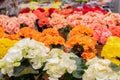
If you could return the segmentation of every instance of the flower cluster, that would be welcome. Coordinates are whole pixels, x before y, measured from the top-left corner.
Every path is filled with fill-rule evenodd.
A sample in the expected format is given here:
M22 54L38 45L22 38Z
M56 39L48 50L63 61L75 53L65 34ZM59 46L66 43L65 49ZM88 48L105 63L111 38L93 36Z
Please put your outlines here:
M15 17L11 17L11 18L7 16L0 15L0 26L4 28L6 32L11 34L16 33L19 29L20 25L17 18Z
M19 36L15 34L6 34L4 28L0 27L0 38L7 38L11 40L20 40Z
M76 70L77 66L76 65L76 61L69 58L72 57L77 57L73 54L71 53L67 54L69 53L65 53L60 49L55 48L57 49L52 49L49 53L49 57L48 58L45 66L44 69L45 70L47 71L47 74L49 74L49 80L58 80L61 76L62 78L62 74L63 75L67 72L71 74L72 72Z
M11 48L6 50L7 51L5 56L0 59L0 65L1 73L3 74L7 74L11 77L12 76L21 74L22 73L17 73L16 75L15 70L15 68L19 68L20 66L25 67L24 64L23 63L26 59L28 62L29 66L27 65L26 67L33 66L31 67L35 70L43 69L41 70L44 71L49 75L49 80L57 80L61 77L66 73L72 74L72 73L76 71L77 67L78 67L76 63L76 60L72 58L78 58L77 56L72 53L66 53L62 50L57 48L55 48L50 51L50 49L43 44L45 43L38 42L34 40L29 38L24 38L26 39L22 39L19 41L13 46L11 42L11 45L8 47L12 46ZM7 39L6 39L7 41L9 40ZM1 39L0 43L2 41ZM13 42L15 42L14 40ZM10 41L9 42L10 44Z
M106 23L107 25L107 26L111 27L112 26L116 26L120 25L120 14L118 13L114 13L110 12L108 13L107 13L103 19Z
M63 45L64 46L65 41L63 37L60 36L58 31L55 29L51 28L45 29L42 33L37 31L37 30L32 29L29 27L26 27L22 28L15 34L10 35L6 34L3 36L1 36L12 40L19 40L23 38L30 38L40 42L42 42L48 47L50 47L51 44L58 45Z
M110 27L109 28L109 29L111 32L113 36L115 36L120 37L120 31L119 33L120 27L120 26L112 26Z
M87 62L86 64L89 65L88 69L84 71L86 72L84 73L82 79L85 80L119 80L120 79L120 75L119 72L116 72L114 71L109 67L110 61L106 59L100 59L96 57L92 59Z
M20 40L21 38L19 35L15 34L6 34L2 37L7 38L11 40Z
M0 26L4 28L7 33L12 34L17 33L19 31L21 24L24 24L32 28L36 27L35 26L35 24L34 24L37 18L33 13L25 13L23 14L19 14L18 17L7 17L9 16L0 15ZM23 25L23 27L24 27L24 26Z
M77 35L86 36L93 36L93 30L90 28L88 28L85 26L80 25L82 26L77 26L70 31L69 36L70 37Z
M0 27L0 38L3 38L5 34L4 28Z
M12 40L5 38L1 38L0 41L0 59L4 57L8 50L9 49L18 41L16 40Z
M61 9L63 10L59 9L58 9L53 12L60 14L61 15L65 15L63 16L68 17L71 13L72 15L73 9L71 8L67 8L69 9Z
M64 45L65 41L64 38L60 36L58 31L57 30L52 28L47 28L49 29L45 29L42 33L42 38L41 36L40 41L44 43L46 46L50 47L51 44L58 45Z
M18 20L20 24L24 24L31 28L35 28L35 22L37 18L37 16L35 14L31 13L25 13L23 14L19 14L18 16Z
M108 13L106 11L98 6L92 7L85 5L83 7L82 13L85 14L89 12L95 12L104 14Z
M67 20L68 25L73 28L73 27L77 26L81 24L82 17L82 13L75 13L77 14L72 14L70 15L66 18Z
M35 40L39 41L39 40L41 36L41 32L39 32L36 30L32 29L29 27L23 27L25 28L21 28L18 32L18 33L14 35L18 35L20 39L21 38L31 38Z
M52 17L48 20L50 20L50 25L54 28L58 30L62 28L65 28L67 26L67 22L64 15L56 14L58 13L54 13L50 16Z
M75 80L76 78L80 79L82 77L83 80L101 80L99 79L106 80L108 79L113 80L119 80L120 78L120 72L116 72L111 68L110 64L114 64L114 68L118 70L120 65L120 37L120 31L119 33L120 27L120 14L116 13L108 12L108 13L104 10L97 6L95 7L89 7L85 5L84 4L83 8L77 8L71 9L73 8L59 9L51 8L47 10L46 10L42 8L38 8L31 11L29 8L27 8L23 10L19 13L18 17L10 17L2 15L0 15L0 69L2 74L7 74L10 76L16 76L16 70L20 71L20 74L18 73L17 72L18 77L23 71L24 73L23 66L25 70L26 68L24 67L31 68L34 72L38 72L35 76L37 75L37 77L41 78L42 75L47 74L49 80L57 80L61 78L62 77L70 76L71 80ZM96 57L96 47L97 43L100 44L104 44L103 50L101 52L101 57L104 59L100 59ZM26 62L29 63L25 66ZM88 70L86 66L87 64L88 66ZM32 71L28 71L28 73L30 72L31 73ZM85 74L82 76L83 72ZM66 50L65 53L63 50ZM85 62L84 61L86 61L86 65ZM34 76L34 73L32 75ZM61 48L62 45L62 49Z
M35 41L35 40L27 38L28 39L23 39L21 40L17 43L11 48L7 51L6 55L1 59L0 58L0 63L1 73L4 74L9 74L7 75L12 76L14 75L13 71L14 73L14 67L17 67L21 65L21 62L23 58L24 58L28 59L30 63L34 69L38 69L42 67L43 63L45 62L47 58L46 58L48 54L46 53L49 52L49 48L46 47L43 43Z
M92 31L93 33L92 29L88 28L85 26L77 26L71 30L70 33L70 37L66 43L67 46L71 48L74 48L76 44L77 45L81 45L83 48L82 53L80 50L79 55L80 55L85 59L89 59L95 57L95 54L93 53L96 53L95 47L96 43L96 41L94 37L91 36L93 35ZM81 53L83 54L80 54Z
M33 11L33 12L38 18L39 19L38 22L39 27L43 27L45 25L49 25L48 14L48 12L44 11L43 12L38 9L36 10Z
M3 27L6 25L9 18L8 16L4 15L0 15L0 26Z
M64 29L69 26L71 29L75 27L75 26L82 25L89 27L93 29L93 35L100 44L105 44L107 40L107 38L113 35L115 35L115 33L112 29L111 31L111 27L120 25L120 15L117 13L108 12L108 13L104 11L104 10L97 6L92 8L93 7L83 6L83 9L76 8L74 9L70 8L61 10L62 9L58 9L50 8L49 10L45 10L42 8L38 8L30 12L28 11L30 10L26 9L29 13L25 13L21 14L18 15L18 19L17 17L11 17L11 18L7 16L1 15L0 18L0 26L4 28L6 32L11 33L11 34L16 33L20 30L21 26L21 25L25 25L30 27L31 28L35 28L36 30L35 24L35 22L38 30L42 28L43 29L49 27L51 27L57 29L57 30ZM117 34L116 34L117 36L119 35ZM12 25L12 29L11 27ZM116 28L118 27L114 27Z
M120 42L120 38L115 36L111 37L109 37L107 42L104 46L102 50L101 56L105 58L106 59L112 60L111 61L119 66L120 66L120 45L119 47Z
M106 27L105 26L101 26L97 27L98 26L94 27L94 32L93 36L95 37L99 44L100 43L105 44L107 40L111 35L112 37L112 34L110 30Z

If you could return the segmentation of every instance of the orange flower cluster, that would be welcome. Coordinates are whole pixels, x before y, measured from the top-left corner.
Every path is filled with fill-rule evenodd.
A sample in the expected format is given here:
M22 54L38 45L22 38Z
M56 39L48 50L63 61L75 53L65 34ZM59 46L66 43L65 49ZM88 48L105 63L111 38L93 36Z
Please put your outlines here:
M83 46L84 50L85 51L89 51L89 49L91 49L93 53L95 50L94 51L96 42L95 38L88 36L82 36L77 34L77 35L74 36L70 38L69 39L66 43L67 46L71 48L73 48L75 44L79 44Z
M88 36L93 36L93 30L92 29L85 26L79 25L81 26L76 26L76 27L72 29L69 36L71 37L77 34L77 35Z
M30 38L34 39L38 41L40 40L41 33L35 30L30 28L31 27L25 27L21 29L17 32L19 33L13 34L9 35L11 34L5 34L5 36L3 37L8 38L12 40L20 40L22 38Z
M11 34L6 34L4 28L0 27L0 38L7 38L13 40L19 40L20 39L18 35L14 34L10 35Z
M15 34L5 34L4 38L7 38L11 40L20 40L21 39L19 35Z
M4 37L5 33L4 28L0 27L0 38Z
M50 35L53 36L59 36L59 33L56 29L50 28L46 29L42 32L43 37L44 36Z
M96 40L93 36L92 38L93 33L92 29L88 28L84 26L78 26L74 28L70 31L70 35L68 36L70 36L67 42L66 41L66 46L72 48L73 48L75 44L78 44L83 46L84 50L84 52L80 55L85 59L90 59L94 57L95 57L96 49L95 50Z
M42 33L37 31L37 30L32 29L29 27L25 27L21 29L18 31L18 33L10 35L6 34L5 38L8 38L12 40L20 40L22 38L30 38L40 42L43 42L46 46L50 47L51 44L58 45L56 44L64 45L65 41L64 38L62 38L59 34L59 32L55 29L51 28L45 29Z
M39 40L44 43L45 43L46 46L50 47L51 44L58 45L56 44L64 45L65 41L64 38L62 38L59 34L59 33L56 29L50 28L46 29L42 32L42 38Z
M23 27L25 28L20 29L18 33L16 34L18 35L22 38L31 38L36 40L39 41L41 36L41 32L39 32L36 30L32 29L28 27Z

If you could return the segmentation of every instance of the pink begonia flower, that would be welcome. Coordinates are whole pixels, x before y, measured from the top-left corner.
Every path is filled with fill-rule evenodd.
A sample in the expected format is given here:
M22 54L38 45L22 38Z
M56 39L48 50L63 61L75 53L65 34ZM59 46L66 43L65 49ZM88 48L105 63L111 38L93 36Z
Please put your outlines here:
M116 26L120 25L120 14L118 13L113 13L109 12L108 15L107 13L103 19L104 23L105 21L107 26L108 24L108 27L115 26Z
M99 43L105 44L105 42L106 42L108 37L112 36L112 34L106 26L98 26L94 27L94 34L93 35Z
M37 16L35 14L31 13L26 13L22 14L19 14L18 16L18 20L20 24L24 24L23 23L27 25L28 27L33 28L35 27L35 22L37 18Z
M94 12L89 12L85 14L83 19L82 22L83 23L87 25L94 26L97 22L98 25L105 25L105 22L102 20L104 16L105 15ZM98 23L99 23L100 24L98 24Z
M4 26L3 27L7 33L11 34L16 33L17 33L20 27L20 25L17 18L16 17L12 17L10 18L9 18L6 25Z
M83 15L79 13L75 13L77 14L72 14L68 16L66 20L67 20L68 25L73 28L74 27L81 24L82 18L83 20Z
M68 17L71 13L72 15L73 9L71 8L67 8L69 9L61 9L63 10L59 9L57 9L56 8L55 13L62 15L65 15L63 16Z
M84 14L79 13L75 13L70 15L70 16L67 17L67 21L70 26L73 27L79 25L91 26L96 24L97 23L99 23L99 25L105 25L107 24L103 21L104 15L103 13L91 12L87 12L87 13L83 15ZM92 24L93 25L91 25L91 24Z
M6 26L7 23L9 19L9 17L5 15L0 15L0 27L2 27Z
M56 14L58 13L53 13L51 16L51 18L49 18L50 24L52 27L58 30L62 28L64 28L68 25L64 15Z

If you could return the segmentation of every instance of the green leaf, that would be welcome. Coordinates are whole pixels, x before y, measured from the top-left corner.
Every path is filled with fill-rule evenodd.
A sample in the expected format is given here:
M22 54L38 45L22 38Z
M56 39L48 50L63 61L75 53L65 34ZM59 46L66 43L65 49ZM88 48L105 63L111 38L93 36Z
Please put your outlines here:
M29 67L21 66L20 67L13 69L15 70L14 74L16 75L14 76L19 76L27 74L38 74L40 72L36 70L34 70L30 65Z
M38 71L33 69L31 65L29 63L27 59L25 59L21 64L19 67L15 67L14 70L14 76L20 76L26 74L38 74L40 72Z
M81 79L83 74L84 74L84 69L85 71L88 67L87 65L86 67L84 60L83 59L78 57L74 58L73 57L70 59L74 59L76 62L77 68L75 72L73 72L73 76L76 78L77 78Z
M120 71L120 67L117 65L111 62L109 66L111 68L112 68L113 71L119 72Z
M65 76L61 77L64 78L59 80L79 80L81 79L74 78L72 75L72 74L67 73L63 75Z

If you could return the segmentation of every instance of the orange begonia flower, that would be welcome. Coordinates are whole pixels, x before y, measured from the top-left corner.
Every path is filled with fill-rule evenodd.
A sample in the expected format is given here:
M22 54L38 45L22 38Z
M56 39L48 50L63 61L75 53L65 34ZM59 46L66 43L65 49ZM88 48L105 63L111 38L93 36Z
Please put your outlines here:
M42 33L41 35L42 35L40 39L40 41L44 43L46 46L50 47L51 44L58 45L58 44L63 45L64 45L65 41L64 38L62 38L59 34L59 33L56 29L52 28L47 28L49 29L45 29Z
M77 26L70 31L70 35L69 36L71 37L77 34L78 36L78 34L84 36L92 36L93 34L93 30L92 29L85 26L79 25L81 26Z
M5 34L4 29L5 28L0 27L0 38L4 37Z
M20 36L16 34L10 34L12 35L7 34L3 37L6 38L7 38L11 40L20 40Z
M44 37L45 36L49 34L49 35L54 36L59 36L59 33L56 29L52 28L47 28L49 29L45 29L42 33Z
M20 29L18 33L16 34L19 35L21 37L27 38L31 38L36 40L39 41L41 36L41 32L35 31L37 30L32 29L29 27L25 27L21 29Z
M94 58L96 56L95 53L89 52L83 52L81 55L83 58L84 59L88 60Z

